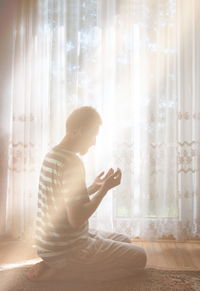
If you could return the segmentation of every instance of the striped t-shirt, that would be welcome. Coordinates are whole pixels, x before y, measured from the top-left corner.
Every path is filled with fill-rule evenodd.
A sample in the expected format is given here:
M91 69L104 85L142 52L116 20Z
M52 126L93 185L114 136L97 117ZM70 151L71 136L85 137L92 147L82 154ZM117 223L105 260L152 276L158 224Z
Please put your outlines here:
M72 249L75 244L88 236L88 221L78 228L74 229L70 224L67 217L66 203L72 202L81 199L85 201L89 201L89 197L87 191L85 183L85 172L83 164L80 158L74 153L66 150L60 146L56 146L46 155L42 165L39 182L38 205L35 234L35 246L39 255L45 257L51 257L63 254L70 253L70 249Z

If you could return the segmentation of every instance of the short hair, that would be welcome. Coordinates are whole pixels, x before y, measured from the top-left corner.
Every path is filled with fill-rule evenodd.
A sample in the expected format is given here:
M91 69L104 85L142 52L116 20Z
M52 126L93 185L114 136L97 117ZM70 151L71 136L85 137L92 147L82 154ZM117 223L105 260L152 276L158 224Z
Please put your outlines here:
M78 129L82 128L86 129L90 129L94 127L102 124L102 120L100 114L92 107L88 106L85 106L78 108L71 112L71 113L67 119L66 124L66 132L71 132Z

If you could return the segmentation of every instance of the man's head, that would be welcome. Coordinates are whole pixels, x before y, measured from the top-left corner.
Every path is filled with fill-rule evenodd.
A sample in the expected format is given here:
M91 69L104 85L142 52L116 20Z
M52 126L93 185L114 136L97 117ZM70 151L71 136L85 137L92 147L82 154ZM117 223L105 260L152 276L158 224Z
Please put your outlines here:
M99 131L99 128L102 123L102 120L98 112L93 108L88 106L84 106L77 109L72 112L67 119L66 124L66 131L67 135L76 145L77 150L81 155L85 154L92 145L95 145L96 141L96 137Z

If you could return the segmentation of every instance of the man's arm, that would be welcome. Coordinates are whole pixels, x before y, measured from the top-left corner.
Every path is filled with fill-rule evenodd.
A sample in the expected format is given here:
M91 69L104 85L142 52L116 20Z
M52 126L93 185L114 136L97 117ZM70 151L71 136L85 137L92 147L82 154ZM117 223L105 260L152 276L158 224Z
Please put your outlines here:
M92 185L88 187L87 186L87 191L88 195L91 195L97 192L96 188Z
M66 204L67 213L69 221L72 227L77 228L79 227L87 221L89 217L93 214L101 202L103 198L110 189L115 187L119 185L121 181L121 172L118 168L118 170L112 174L106 179L101 187L94 197L92 199L88 199L88 201L80 200L82 199L76 200L72 200L67 203Z
M66 204L67 213L69 221L72 227L77 228L79 227L87 221L89 217L93 214L101 202L103 198L107 192L104 188L100 189L92 199L88 199L87 203L83 200L79 200L70 202Z
M111 167L105 175L104 176L104 171L99 174L95 179L93 183L87 188L87 191L88 195L91 195L97 192L103 184L106 179L112 174L114 173L114 171Z

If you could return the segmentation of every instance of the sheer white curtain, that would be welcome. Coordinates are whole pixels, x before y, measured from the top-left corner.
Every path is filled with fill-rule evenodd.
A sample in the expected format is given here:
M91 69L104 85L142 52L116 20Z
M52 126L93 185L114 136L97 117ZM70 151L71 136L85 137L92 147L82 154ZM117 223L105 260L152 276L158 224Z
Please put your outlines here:
M142 0L97 0L73 1L40 0L36 1L20 1L13 38L13 60L11 82L12 108L10 110L11 121L9 151L9 163L5 227L6 233L19 238L32 235L37 205L37 186L40 167L43 156L49 148L58 142L65 132L65 121L69 112L78 106L87 105L94 106L102 116L104 123L95 148L91 149L87 156L83 158L86 165L88 184L103 169L111 167L120 167L123 172L122 184L107 195L99 209L91 219L91 227L123 232L129 235L149 239L173 235L176 239L181 240L200 235L199 168L200 117L199 90L199 52L198 17L200 3L196 0L189 1L185 0Z
M178 102L177 106L178 110L178 118L177 139L178 143L177 148L178 175L177 180L178 185L179 217L179 222L178 233L183 238L193 236L200 236L200 152L200 74L200 34L198 33L200 6L199 1L192 0L190 4L186 1L178 1L178 11L177 15L178 21L178 25L177 29L178 33L177 77L177 90Z

